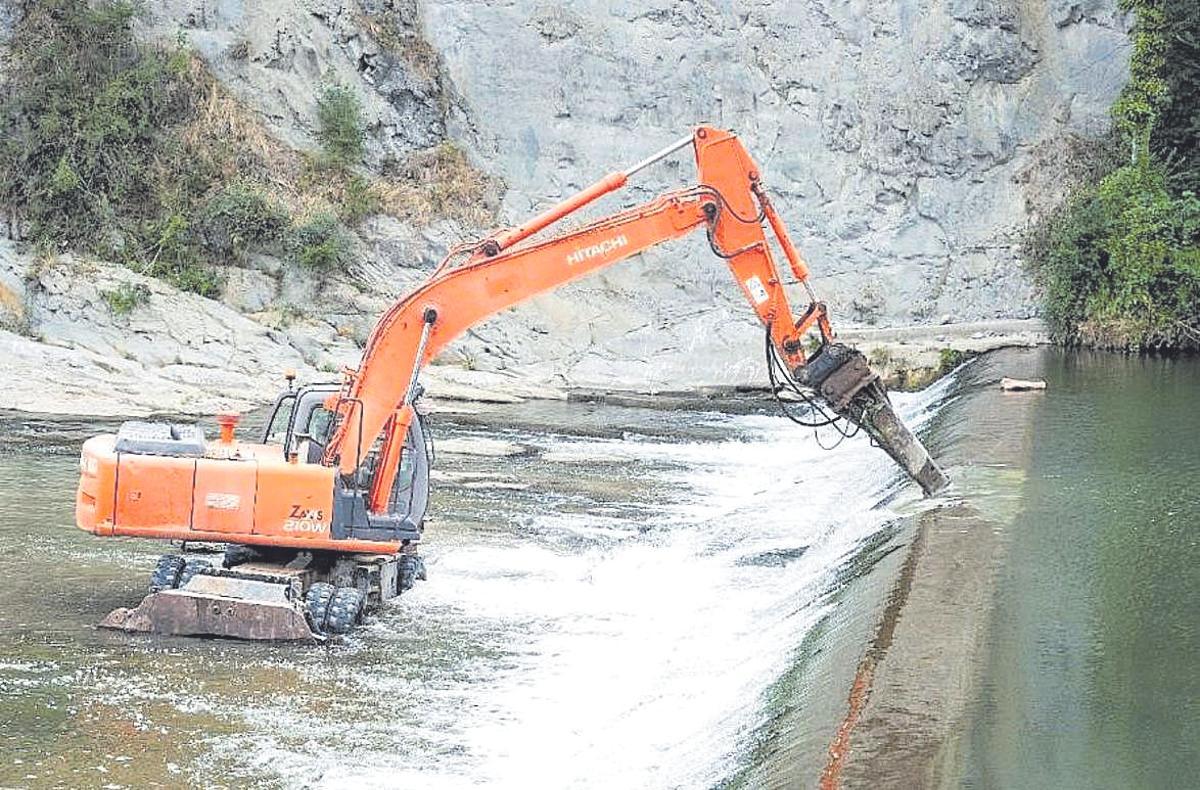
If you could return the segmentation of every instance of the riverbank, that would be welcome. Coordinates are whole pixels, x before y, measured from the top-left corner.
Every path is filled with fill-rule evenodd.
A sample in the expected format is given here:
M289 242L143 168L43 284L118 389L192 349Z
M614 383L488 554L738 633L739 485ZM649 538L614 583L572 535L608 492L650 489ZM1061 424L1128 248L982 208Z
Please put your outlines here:
M295 370L301 382L336 380L341 365L356 365L360 350L346 338L297 326L275 330L212 302L146 281L153 290L152 304L133 316L97 324L83 320L84 307L60 321L44 323L38 338L0 329L0 408L33 413L84 416L210 415L225 410L246 411L272 402L284 385L284 371ZM617 402L646 400L643 396L723 397L744 389L764 389L760 344L746 346L743 361L734 366L715 360L711 374L694 368L671 388L639 374L650 363L644 358L609 363L603 376L574 379L557 370L553 361L498 370L473 369L453 362L431 365L421 375L430 401L441 401L443 409L462 410L464 402L515 403L527 400L563 400L572 396ZM918 389L946 372L946 361L1010 346L1026 347L1048 342L1043 322L1034 319L887 328L846 328L839 336L862 350L893 389Z

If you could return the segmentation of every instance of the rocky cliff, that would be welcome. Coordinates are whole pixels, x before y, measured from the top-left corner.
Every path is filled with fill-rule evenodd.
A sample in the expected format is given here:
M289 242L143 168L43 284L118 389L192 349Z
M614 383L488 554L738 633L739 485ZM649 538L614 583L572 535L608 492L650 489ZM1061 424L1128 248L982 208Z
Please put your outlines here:
M144 36L185 36L221 82L291 148L312 148L317 93L330 84L350 85L362 96L368 120L368 167L376 171L449 138L465 148L477 166L500 182L499 222L513 222L679 137L700 120L735 129L747 142L814 271L816 286L842 324L901 326L1033 317L1037 302L1020 264L1019 235L1031 218L1061 200L1072 148L1107 131L1107 109L1127 78L1126 22L1112 0L809 0L805 2L473 2L469 0L150 0ZM34 371L45 361L52 388L83 376L102 389L108 364L132 382L105 407L207 409L230 386L238 403L263 398L281 367L298 367L311 378L353 361L374 315L433 266L447 246L480 231L448 219L425 224L380 217L361 227L357 262L344 281L318 287L276 260L228 271L224 301L203 300L153 283L151 299L128 319L112 316L101 297L105 282L142 280L119 267L93 262L82 277L10 245L0 252L0 316L13 331L2 336L12 365ZM699 240L670 244L481 326L444 359L434 381L487 381L649 389L760 381L759 334L719 262ZM684 156L649 172L598 212L632 204L693 178ZM18 386L4 386L4 405L28 406Z

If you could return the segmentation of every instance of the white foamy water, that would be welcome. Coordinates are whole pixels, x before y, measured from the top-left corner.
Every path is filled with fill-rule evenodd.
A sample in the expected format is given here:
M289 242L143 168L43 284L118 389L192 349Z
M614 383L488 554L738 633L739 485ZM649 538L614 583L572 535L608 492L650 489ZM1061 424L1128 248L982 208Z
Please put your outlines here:
M778 417L697 414L695 419L728 427L729 440L674 442L636 436L603 440L525 435L543 462L586 471L601 463L625 469L654 492L653 499L600 508L597 515L551 503L523 515L519 528L442 543L434 531L426 537L431 579L390 607L346 656L295 668L314 683L360 701L315 712L312 699L272 699L237 713L250 732L214 742L219 761L248 776L274 776L290 784L329 787L489 787L622 788L705 787L731 774L748 750L753 731L764 719L764 693L787 670L804 635L821 619L836 573L863 543L897 516L876 504L895 485L897 471L886 456L860 436L826 452L813 441L812 432ZM908 419L919 424L945 389L943 385L920 395L896 397ZM893 508L912 502L920 493L910 484Z

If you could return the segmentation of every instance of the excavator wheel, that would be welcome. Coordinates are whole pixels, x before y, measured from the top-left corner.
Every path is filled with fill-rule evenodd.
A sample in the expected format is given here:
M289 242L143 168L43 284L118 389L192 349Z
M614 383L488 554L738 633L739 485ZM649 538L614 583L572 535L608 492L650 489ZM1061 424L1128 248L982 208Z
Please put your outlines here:
M400 559L400 568L399 591L403 593L413 588L417 580L426 580L425 565L421 556L405 554Z
M184 588L191 579L196 575L212 569L212 564L207 560L187 560L182 570L179 575L175 586L178 588Z
M183 557L169 554L161 556L151 577L149 588L149 592L154 593L168 589L174 589L177 585L181 574L184 570L186 563Z
M348 587L336 588L329 606L325 626L325 630L333 634L347 634L362 617L366 599L362 592L356 588Z
M305 597L305 608L313 631L323 634L326 630L326 625L331 603L337 589L331 584L324 582L317 582L310 586Z

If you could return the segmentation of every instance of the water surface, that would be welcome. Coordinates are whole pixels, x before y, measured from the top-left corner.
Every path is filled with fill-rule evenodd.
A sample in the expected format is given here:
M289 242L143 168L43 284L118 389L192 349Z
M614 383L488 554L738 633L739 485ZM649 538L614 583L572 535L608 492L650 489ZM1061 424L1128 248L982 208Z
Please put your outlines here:
M976 788L1194 788L1200 780L1200 360L1139 358L1119 355L1046 351L1041 366L1050 388L1031 416L1032 439L1019 512L1007 534L1007 561L997 577L983 683L974 696L961 786Z
M0 462L0 784L7 786L176 786L181 783L274 786L705 787L727 780L752 761L801 646L841 608L836 592L877 565L915 498L883 454L858 437L829 452L820 450L810 434L752 401L660 411L570 402L490 407L478 416L434 417L437 436L502 438L520 444L523 453L506 459L443 454L436 461L434 510L424 547L430 579L384 609L346 644L323 649L109 633L93 627L110 609L137 603L163 542L95 538L74 529L71 514L80 440L113 424L7 416L0 427L11 437ZM838 689L815 688L810 732L819 740L836 714ZM937 398L906 398L914 416ZM810 776L819 771L820 749L814 748Z
M442 454L436 462L434 511L424 548L431 579L381 612L346 644L319 649L108 633L93 627L109 610L137 602L163 543L94 538L74 529L71 515L79 441L113 423L3 415L0 458L0 786L523 787L814 787L827 765L831 740L847 714L847 691L869 657L877 686L853 746L846 786L886 786L880 755L911 765L904 749L937 752L936 773L901 786L1116 788L1193 786L1200 773L1199 631L1200 363L1045 351L995 354L927 393L899 398L957 481L952 496L933 512L861 436L829 452L757 401L675 405L668 411L578 403L519 404L433 420L437 436L503 438L524 447L520 456L500 458ZM1027 368L1048 378L1047 393L1010 396L995 389L998 376ZM882 710L903 700L925 717L905 717Z

